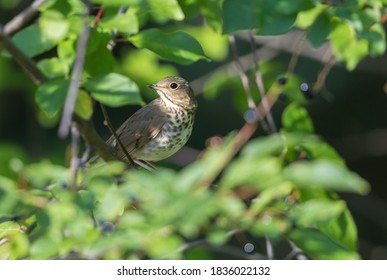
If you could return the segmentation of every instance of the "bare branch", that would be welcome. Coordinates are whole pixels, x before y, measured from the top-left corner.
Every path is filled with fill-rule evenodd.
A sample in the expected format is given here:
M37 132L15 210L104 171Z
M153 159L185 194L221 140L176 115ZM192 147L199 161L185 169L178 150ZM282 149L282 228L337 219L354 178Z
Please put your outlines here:
M47 1L45 0L35 0L33 3L24 10L17 15L10 21L4 26L4 34L9 35L17 31L22 27L29 21L38 13L38 9Z
M250 30L249 35L251 48L252 50L254 64L255 72L255 82L259 91L262 100L264 101L263 106L268 106L263 98L266 93L262 74L259 67L259 58L256 51L256 46L254 41L253 30ZM276 132L277 130L271 111L269 109L267 116L266 115L267 122L270 128L271 132Z
M234 34L229 36L229 41L232 51L234 58L235 64L239 73L246 96L249 108L253 110L256 106L256 105L251 93L251 87L250 89L249 79L244 70L239 58L238 52L236 46ZM270 132L270 128L265 121L265 119L261 116L260 115L258 119L262 127L265 131Z
M120 160L113 154L112 150L100 136L96 131L93 124L90 120L84 120L77 116L78 115L73 115L73 120L77 122L79 125L79 130L82 136L89 145L93 147L96 151L99 157L100 157L105 161Z
M10 39L4 32L3 26L0 24L0 44L4 46L4 47L10 54L13 58L36 85L39 85L46 81L47 79L43 74L36 66L35 62L24 54Z
M296 44L294 52L292 54L291 59L288 66L287 75L289 78L294 72L295 68L297 64L298 59L302 50L302 48L306 40L306 32L303 32L299 38Z
M60 138L64 138L68 135L72 118L81 80L82 73L85 59L86 55L87 44L89 37L90 33L90 29L88 21L88 9L85 5L85 12L83 22L83 29L78 41L76 50L77 54L72 71L71 80L68 91L58 132Z
M235 39L234 35L230 35L229 37L229 41L232 51L232 55L233 53L235 63L243 85L247 100L249 108L251 108L251 109L256 107L256 105L251 93L251 90L248 77L244 71L243 67L239 60L239 57L238 52L236 46Z

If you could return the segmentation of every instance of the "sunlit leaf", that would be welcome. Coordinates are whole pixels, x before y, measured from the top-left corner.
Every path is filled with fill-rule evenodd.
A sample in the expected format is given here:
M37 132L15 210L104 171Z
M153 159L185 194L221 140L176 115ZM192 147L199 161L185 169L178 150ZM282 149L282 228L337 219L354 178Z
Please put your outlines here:
M53 117L63 106L66 99L68 89L70 82L69 80L57 79L55 80L50 80L44 83L38 87L35 97L35 99L40 108L46 113L48 117Z
M93 104L91 99L87 92L83 90L79 90L75 106L74 111L77 115L86 120L91 118L93 111Z
M347 70L353 70L360 61L368 54L368 50L369 44L368 40L362 39L358 39L356 35L355 31L349 24L345 23L341 23L336 25L335 29L331 33L329 37L332 43L332 48L335 55L338 59L345 63Z
M117 73L110 73L110 74L93 77L88 80L84 85L84 86L92 95L95 99L106 105L115 107L120 106L131 104L143 104L137 85L133 81L127 77Z
M289 235L290 240L294 243L309 256L314 259L327 260L338 260L342 259L346 260L351 259L359 259L360 257L357 252L347 249L339 244L335 242L326 235L319 231L315 229L310 229L306 228L304 229L296 229L292 231Z
M251 184L255 186L259 189L263 189L274 185L280 181L281 177L282 163L280 159L276 157L250 158L245 158L243 157L233 162L229 165L225 171L222 179L220 183L222 186L228 188L235 187L246 184Z
M0 223L0 240L2 240L2 244L0 246L0 259L20 259L26 256L28 252L29 248L29 243L28 238L24 232L21 228L16 222L9 221Z
M341 213L345 210L346 206L343 201L334 201L314 199L315 200L309 200L301 204L296 206L291 212L291 216L296 224L302 226L310 226L322 224L326 223L338 218Z
M104 17L100 23L101 26L106 29L110 31L110 32L115 30L122 33L129 34L134 34L138 32L139 26L138 20L133 10L129 9L124 13L120 14L113 15L115 16Z
M282 124L284 128L286 131L295 132L301 132L312 133L314 129L313 124L306 109L300 106L298 103L295 102L291 104L287 106L287 107L283 113L282 118Z
M54 10L47 10L45 11L44 11L39 19L39 25L42 31L42 32L47 39L57 42L61 40L66 36L69 29L69 23L62 13L58 11Z
M67 77L69 72L69 67L67 63L56 57L53 58L43 59L38 62L37 65L44 75L50 79L63 78Z
M18 32L12 37L12 41L19 47L21 51L29 57L33 57L37 55L45 52L51 49L56 45L57 41L46 37L42 32L41 28L37 24L33 24L25 28Z
M129 39L136 47L149 49L165 59L173 61L182 64L190 64L200 59L207 59L202 48L196 39L184 32L179 31L170 33L165 33L158 29L147 29L129 38Z
M368 192L369 186L366 181L356 174L350 171L344 166L334 161L320 159L322 160L308 161L303 161L294 163L285 168L284 173L285 178L293 182L297 186L301 188L321 188L329 190L353 192L364 194Z
M179 5L177 0L148 0L148 3L150 7L150 11L152 16L156 21L161 22L165 22L170 19L177 20L183 20L184 18L184 14L180 6Z

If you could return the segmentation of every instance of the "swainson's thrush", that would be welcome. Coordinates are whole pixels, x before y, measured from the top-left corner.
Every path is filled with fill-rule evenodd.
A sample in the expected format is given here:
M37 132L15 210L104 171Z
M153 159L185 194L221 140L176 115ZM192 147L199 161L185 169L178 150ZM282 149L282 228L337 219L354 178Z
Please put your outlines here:
M172 76L161 79L158 83L149 85L149 87L155 89L160 97L154 100L134 113L131 117L124 122L117 131L117 135L131 157L136 160L157 161L167 158L179 150L187 141L191 134L197 105L197 103L193 92L187 81L180 77ZM107 143L114 147L116 155L126 161L125 155L113 136L108 139Z

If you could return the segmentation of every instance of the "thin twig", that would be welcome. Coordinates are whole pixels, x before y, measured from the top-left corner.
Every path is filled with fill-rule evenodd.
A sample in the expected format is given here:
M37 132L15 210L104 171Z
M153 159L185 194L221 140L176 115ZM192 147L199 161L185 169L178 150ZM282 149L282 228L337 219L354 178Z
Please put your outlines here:
M9 35L17 31L18 30L28 22L38 13L39 9L46 1L47 0L35 0L33 3L17 15L10 21L4 26L4 34Z
M327 76L332 68L336 62L336 60L332 53L328 61L326 62L321 70L318 75L317 80L312 89L317 91L321 89L325 83Z
M106 109L104 105L100 103L101 110L103 114L106 124L106 125L111 133L114 137L118 144L121 149L132 166L136 165L132 158L129 154L118 135L117 135L116 131L113 126L111 122Z
M255 82L259 91L261 99L262 100L264 101L263 106L267 107L268 105L265 100L263 100L264 95L265 96L266 92L263 79L263 76L260 70L259 63L259 59L258 55L256 51L256 47L254 39L253 30L250 30L249 35L250 43L252 51L255 71ZM271 132L276 132L277 128L275 124L273 116L270 110L269 110L266 117L268 125L269 125Z
M76 189L77 183L77 177L79 165L79 161L78 157L79 151L79 139L80 137L78 124L76 122L72 122L71 129L71 156L70 167L71 181L71 185L73 189Z
M90 33L90 29L88 21L88 8L85 3L85 10L83 22L83 29L78 41L76 50L77 56L75 60L72 72L70 85L69 86L61 120L58 131L59 137L64 138L68 135L76 101L80 85L82 73L86 55L87 44L89 37Z
M246 96L249 108L251 109L256 107L256 105L251 93L251 90L248 77L244 71L242 64L240 63L234 35L230 35L229 38L229 42L231 47L232 53L234 57L234 61L237 67L238 73L239 73Z
M255 107L256 109L256 104L252 96L249 81L249 79L244 70L239 58L238 52L236 46L235 38L234 34L229 36L229 41L233 55L235 64L239 74L246 96L249 108L253 110ZM262 116L258 116L258 119L262 127L265 131L270 132L270 130L267 124Z
M43 73L37 68L35 62L24 54L4 32L2 24L0 26L0 44L3 45L13 58L36 85L39 85L48 80Z
M97 25L100 21L102 17L102 15L105 9L104 7L101 7L98 11L96 15L93 23L93 27L97 26Z
M83 153L81 158L80 159L80 166L82 166L83 167L89 159L90 157L91 151L92 153L92 149L91 145L88 144L90 143L86 143L86 147L84 152Z
M295 68L297 64L298 59L302 50L303 44L305 43L306 39L306 32L303 32L298 40L294 51L292 54L292 56L288 66L287 73L286 72L287 77L290 77L294 72Z

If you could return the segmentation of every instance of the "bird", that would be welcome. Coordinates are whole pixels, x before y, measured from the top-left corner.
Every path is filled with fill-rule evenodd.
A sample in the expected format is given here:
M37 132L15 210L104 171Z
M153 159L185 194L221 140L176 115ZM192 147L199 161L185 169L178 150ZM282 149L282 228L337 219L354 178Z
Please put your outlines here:
M154 162L162 160L169 157L175 153L186 144L191 134L197 107L197 102L193 91L188 82L183 78L176 76L169 76L162 79L157 83L148 85L148 87L153 89L158 93L159 97L137 111L124 122L116 131L117 136L132 159L138 162L140 160L149 162ZM128 161L126 155L113 135L107 140L107 144L113 147L113 153L121 160Z

